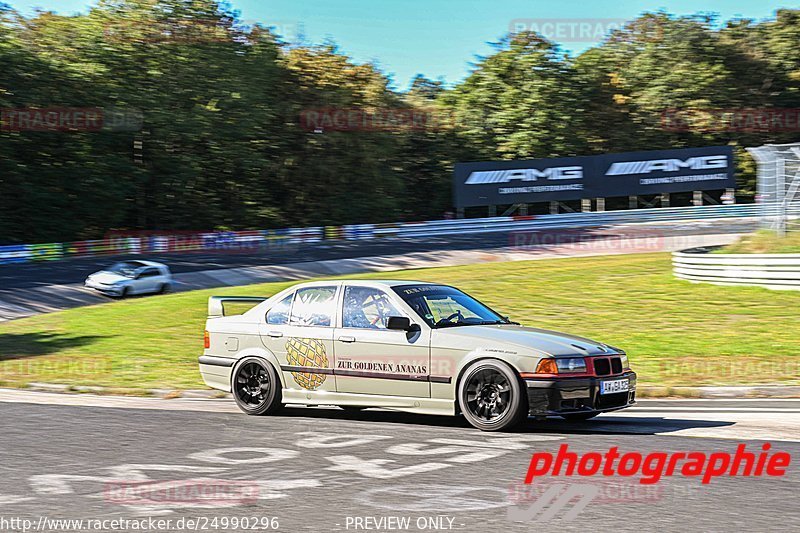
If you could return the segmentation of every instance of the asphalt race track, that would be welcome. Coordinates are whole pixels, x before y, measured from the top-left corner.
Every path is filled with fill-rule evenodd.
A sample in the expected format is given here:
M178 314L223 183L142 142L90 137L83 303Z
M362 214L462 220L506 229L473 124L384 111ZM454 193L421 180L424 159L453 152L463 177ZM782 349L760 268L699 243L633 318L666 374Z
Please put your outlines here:
M187 273L208 270L317 261L445 250L471 250L514 246L514 233L497 232L408 239L378 239L362 241L326 241L310 244L288 244L256 253L248 252L196 252L161 254L149 254L144 258L168 264L174 274ZM83 283L87 275L120 260L142 258L142 256L129 255L125 256L108 256L35 263L0 265L0 290L9 290L47 285ZM543 231L553 239L560 235L567 239L591 238L598 235L623 236L632 231L643 232L650 236L721 234L750 233L756 228L755 222L747 219L722 219L713 221L691 221L664 223L639 224L624 226L589 228L577 230L552 229Z
M764 440L772 443L772 451L788 451L796 461L800 448L800 400L692 400L644 401L627 411L576 425L558 420L532 421L512 434L485 434L471 428L462 419L401 414L375 409L352 414L335 408L289 408L276 417L246 417L228 400L168 400L61 395L0 389L0 465L0 519L28 519L32 528L57 530L51 519L111 520L116 519L170 520L188 530L187 519L200 519L197 530L246 530L244 519L249 519L249 530L268 530L270 518L277 517L278 531L528 531L544 529L610 531L787 531L800 521L798 466L791 463L784 477L719 477L704 486L697 477L665 477L652 486L627 477L549 477L543 486L522 484L533 452L555 452L564 443L579 454L619 447L620 452L734 452L739 442L758 453ZM549 486L562 484L591 492L587 504L572 521L565 517L572 505L559 509L536 504ZM222 499L174 490L186 486L237 489L236 498ZM157 487L161 492L124 492L130 486Z

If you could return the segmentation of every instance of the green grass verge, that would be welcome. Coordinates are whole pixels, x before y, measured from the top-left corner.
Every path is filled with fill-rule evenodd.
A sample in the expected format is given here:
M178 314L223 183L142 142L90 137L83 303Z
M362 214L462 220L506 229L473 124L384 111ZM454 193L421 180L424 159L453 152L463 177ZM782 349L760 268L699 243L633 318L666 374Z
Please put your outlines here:
M695 285L673 278L668 254L652 254L489 264L361 275L357 277L425 280L456 285L521 323L583 335L626 348L643 384L665 386L727 384L800 384L800 328L796 327L800 293L774 292L759 288ZM195 364L202 347L202 337L208 296L223 294L268 296L293 283L287 282L208 290L136 299L64 311L0 324L0 386L25 386L30 381L133 389L154 388L182 389L203 387Z
M784 237L779 237L774 231L762 230L743 237L733 244L715 250L714 253L729 254L777 254L781 253L800 254L800 227L794 227L794 231L790 232Z

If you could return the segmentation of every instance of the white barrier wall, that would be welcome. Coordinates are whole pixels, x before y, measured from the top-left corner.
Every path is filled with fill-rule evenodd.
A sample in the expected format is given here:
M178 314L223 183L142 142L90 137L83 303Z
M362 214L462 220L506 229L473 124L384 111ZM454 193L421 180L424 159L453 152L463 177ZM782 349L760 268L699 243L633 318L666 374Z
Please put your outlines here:
M722 285L758 286L776 290L800 290L800 254L719 254L688 251L673 252L673 270L676 277L697 283L701 282Z

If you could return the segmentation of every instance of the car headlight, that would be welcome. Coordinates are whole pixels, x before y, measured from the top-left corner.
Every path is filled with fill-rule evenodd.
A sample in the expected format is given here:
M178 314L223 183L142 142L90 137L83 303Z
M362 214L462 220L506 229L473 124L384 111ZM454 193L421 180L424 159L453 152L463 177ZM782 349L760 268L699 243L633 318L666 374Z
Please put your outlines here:
M557 368L559 373L582 373L587 371L585 358L579 357L581 358L570 358L556 359Z

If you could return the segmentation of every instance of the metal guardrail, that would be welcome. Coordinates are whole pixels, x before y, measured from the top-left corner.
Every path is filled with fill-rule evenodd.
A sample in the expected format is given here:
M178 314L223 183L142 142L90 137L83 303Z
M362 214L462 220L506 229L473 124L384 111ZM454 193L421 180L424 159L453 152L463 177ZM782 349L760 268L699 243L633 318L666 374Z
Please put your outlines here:
M732 218L757 218L759 214L759 204L741 204L733 205L643 209L600 212L585 212L523 217L493 217L489 218L436 221L417 223L407 223L392 225L376 225L372 235L368 235L363 232L360 238L393 237L401 237L412 238L467 234L545 229L598 227L611 225L634 224ZM791 211L794 217L800 216L800 203L792 206Z
M587 228L614 225L733 218L756 218L759 213L759 204L742 204L736 205L659 208L597 212L584 212L534 216L515 216L402 223L372 224L230 232L186 233L175 235L119 236L103 240L25 245L0 246L0 264L57 260L75 257L90 257L108 255L166 253L201 251L252 251L267 250L288 245L320 242L324 240L361 240L394 238L415 239L440 236L553 229ZM790 211L795 218L800 214L800 204L795 204Z
M686 250L673 253L673 272L676 277L696 283L700 282L724 285L758 286L781 290L800 290L800 254L719 254L707 253L709 250Z
M377 227L374 231L375 237L406 237L410 238L448 235L541 229L596 227L600 226L668 221L695 220L722 218L749 218L757 216L759 207L755 204L740 204L742 205L643 209L600 212L585 212L523 217L499 217L428 222L416 224L406 223L391 227ZM796 210L800 214L800 205Z

